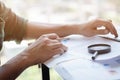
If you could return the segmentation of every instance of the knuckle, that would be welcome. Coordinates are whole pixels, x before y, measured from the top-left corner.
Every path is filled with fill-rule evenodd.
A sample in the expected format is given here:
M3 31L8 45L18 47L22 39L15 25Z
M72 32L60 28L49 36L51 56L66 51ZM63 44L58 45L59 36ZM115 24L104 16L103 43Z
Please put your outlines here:
M48 43L51 41L47 38L43 38L43 43L47 44Z
M57 37L57 34L55 33L51 33L52 35L56 35Z
M41 37L45 38L43 37L47 37L47 34L45 34L41 36Z
M61 43L59 43L59 46L62 47L64 45Z
M113 24L111 22L107 20L106 22L109 24Z
M95 22L100 22L101 21L98 17L97 19L96 17Z
M63 47L63 44L61 43L57 43L57 46L62 47Z

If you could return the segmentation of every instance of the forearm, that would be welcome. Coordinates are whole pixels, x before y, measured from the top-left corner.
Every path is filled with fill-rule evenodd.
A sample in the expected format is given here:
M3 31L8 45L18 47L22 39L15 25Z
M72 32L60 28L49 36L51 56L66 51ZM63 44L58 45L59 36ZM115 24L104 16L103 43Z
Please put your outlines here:
M37 38L43 34L53 33L57 33L58 35L62 37L67 36L73 34L80 34L80 26L82 26L82 24L80 25L81 24L77 25L72 24L74 25L66 25L52 24L44 24L40 23L28 22L26 35L25 38Z
M28 62L27 57L24 56L20 54L10 60L5 64L0 67L0 80L15 80L20 74L21 73L28 67L29 67L29 60Z

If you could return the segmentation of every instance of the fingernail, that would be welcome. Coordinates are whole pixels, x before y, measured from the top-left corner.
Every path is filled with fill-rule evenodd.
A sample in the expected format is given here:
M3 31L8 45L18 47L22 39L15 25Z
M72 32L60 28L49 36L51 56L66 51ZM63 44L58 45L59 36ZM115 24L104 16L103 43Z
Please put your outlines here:
M64 52L67 52L67 50L64 50Z
M119 37L117 36L119 35L115 35L115 38Z
M67 46L66 49L65 48L64 52L67 52L68 48Z

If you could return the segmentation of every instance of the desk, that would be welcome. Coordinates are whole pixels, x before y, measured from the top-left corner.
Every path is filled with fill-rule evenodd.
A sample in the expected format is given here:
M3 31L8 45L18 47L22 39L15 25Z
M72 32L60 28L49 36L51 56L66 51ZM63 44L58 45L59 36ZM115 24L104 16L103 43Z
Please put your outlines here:
M67 47L68 45L68 51L64 54L58 57L54 57L45 63L48 67L53 67L61 76L64 80L120 80L120 64L118 63L117 65L113 66L106 64L98 63L98 62L102 60L109 59L112 57L114 57L120 55L120 42L117 42L105 39L97 36L93 37L85 37L78 35L72 35L67 37L69 38L63 41L63 42ZM100 43L104 43L109 44L111 45L112 51L108 54L106 54L98 56L96 61L99 61L97 62L95 62L91 60L91 57L92 55L88 53L87 46L93 44L97 44Z

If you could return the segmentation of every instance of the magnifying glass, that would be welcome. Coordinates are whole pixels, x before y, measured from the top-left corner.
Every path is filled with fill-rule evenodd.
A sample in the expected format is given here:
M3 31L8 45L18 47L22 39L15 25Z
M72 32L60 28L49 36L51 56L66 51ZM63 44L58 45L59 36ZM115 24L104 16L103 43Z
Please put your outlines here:
M95 60L98 55L103 54L109 53L111 50L111 46L108 44L92 44L94 45L89 45L88 48L88 52L94 55L90 58L93 60Z

